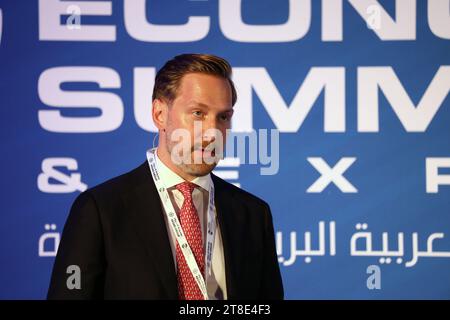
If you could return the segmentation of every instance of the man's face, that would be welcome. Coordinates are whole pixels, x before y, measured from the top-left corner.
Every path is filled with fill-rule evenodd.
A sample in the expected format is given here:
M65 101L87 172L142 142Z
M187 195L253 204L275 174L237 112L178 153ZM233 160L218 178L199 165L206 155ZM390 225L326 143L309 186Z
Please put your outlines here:
M217 163L206 159L213 159L220 148L214 149L214 145L221 143L224 149L226 137L226 130L231 127L231 118L233 114L231 88L227 80L216 76L197 73L183 75L175 98L168 107L165 135L166 139L165 143L167 150L172 158L184 159L175 163L183 172L192 176L204 176L213 170ZM185 139L180 139L180 132L184 135Z

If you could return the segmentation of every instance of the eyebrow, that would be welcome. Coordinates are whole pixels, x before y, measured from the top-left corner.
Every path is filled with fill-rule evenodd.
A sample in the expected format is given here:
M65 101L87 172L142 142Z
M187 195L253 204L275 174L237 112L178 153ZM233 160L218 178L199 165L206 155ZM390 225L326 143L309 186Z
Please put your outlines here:
M199 102L195 101L194 101L189 102L190 105L194 105L204 108L208 109L210 108L209 105ZM230 112L234 111L233 107L231 107L224 110L220 112L222 113Z

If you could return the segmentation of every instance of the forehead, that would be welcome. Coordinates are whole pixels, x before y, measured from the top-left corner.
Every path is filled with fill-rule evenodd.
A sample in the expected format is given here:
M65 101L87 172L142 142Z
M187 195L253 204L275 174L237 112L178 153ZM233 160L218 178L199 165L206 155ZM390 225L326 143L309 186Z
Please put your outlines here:
M177 91L176 100L180 100L184 102L193 101L207 105L214 106L230 107L232 98L231 95L231 88L228 80L214 75L198 73L185 74L181 79L180 84Z

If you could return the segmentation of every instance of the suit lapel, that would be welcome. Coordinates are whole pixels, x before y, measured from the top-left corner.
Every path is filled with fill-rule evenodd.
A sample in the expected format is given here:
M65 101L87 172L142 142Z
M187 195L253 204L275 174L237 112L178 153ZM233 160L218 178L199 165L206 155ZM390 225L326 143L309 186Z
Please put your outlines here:
M213 174L211 174L215 188L215 202L218 221L222 238L224 255L227 291L228 299L239 299L240 286L244 284L240 276L245 258L243 255L244 251L240 249L244 247L245 231L242 226L246 225L245 221L246 217L243 209L233 196L231 190L227 188L226 184L219 179Z
M166 227L163 215L163 211L160 200L147 163L147 161L137 169L136 178L138 181L135 188L131 190L124 196L126 205L129 212L138 235L147 250L151 263L157 271L162 284L167 294L168 299L178 299L175 267Z

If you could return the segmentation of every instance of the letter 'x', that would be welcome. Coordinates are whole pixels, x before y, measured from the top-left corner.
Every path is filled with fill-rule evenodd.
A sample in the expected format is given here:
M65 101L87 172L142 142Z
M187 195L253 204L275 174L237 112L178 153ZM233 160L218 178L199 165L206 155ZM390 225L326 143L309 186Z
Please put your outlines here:
M307 193L321 193L332 181L343 193L355 193L359 191L344 177L343 178L343 173L351 166L356 159L355 157L347 157L341 158L335 166L331 168L322 158L318 157L309 157L307 159L314 168L321 173L321 177L316 180L307 190Z

